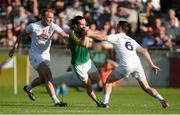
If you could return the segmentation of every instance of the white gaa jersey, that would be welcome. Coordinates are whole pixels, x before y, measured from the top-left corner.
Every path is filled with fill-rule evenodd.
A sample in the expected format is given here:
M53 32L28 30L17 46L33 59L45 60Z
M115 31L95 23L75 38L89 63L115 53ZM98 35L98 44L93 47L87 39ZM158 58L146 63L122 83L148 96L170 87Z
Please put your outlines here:
M139 64L141 64L140 60L136 52L136 49L139 47L141 47L136 41L128 36L124 33L120 33L118 34L113 34L108 36L107 41L111 42L115 48L116 54L119 60L120 64L120 65L127 66L135 65L135 66Z
M32 55L33 54L37 55L36 54L42 55L40 56L47 58L45 57L50 58L49 53L50 48L52 40L51 41L51 37L54 32L58 32L59 33L63 31L58 25L53 23L51 26L48 26L44 27L41 23L41 21L40 21L33 23L29 24L26 28L26 32L29 33L30 33L31 41L31 47L29 53Z

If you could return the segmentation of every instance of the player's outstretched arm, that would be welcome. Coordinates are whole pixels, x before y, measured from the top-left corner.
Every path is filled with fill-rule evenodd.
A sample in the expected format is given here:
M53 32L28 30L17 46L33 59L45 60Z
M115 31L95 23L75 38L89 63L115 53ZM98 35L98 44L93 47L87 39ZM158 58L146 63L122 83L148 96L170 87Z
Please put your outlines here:
M160 69L158 66L154 65L154 64L150 55L147 49L148 48L138 47L137 50L137 52L141 53L146 59L149 64L154 72L157 73Z
M87 36L97 40L102 41L107 40L107 36L104 32L100 31L96 31L88 30L87 32Z
M64 39L68 39L69 37L68 33L67 35L64 31L59 33Z
M14 44L12 48L9 52L9 57L12 57L13 56L15 51L19 45L20 41L21 41L22 37L26 37L28 35L24 30L18 37Z

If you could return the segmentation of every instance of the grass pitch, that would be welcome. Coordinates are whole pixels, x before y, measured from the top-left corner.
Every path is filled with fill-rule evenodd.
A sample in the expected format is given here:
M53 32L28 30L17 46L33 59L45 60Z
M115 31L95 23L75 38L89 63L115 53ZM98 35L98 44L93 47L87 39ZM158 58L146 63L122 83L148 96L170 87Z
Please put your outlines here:
M53 107L51 101L44 88L45 87L38 87L34 89L34 92L37 98L36 101L32 101L27 97L26 93L23 92L22 87L19 87L18 91L18 95L13 95L13 91L12 87L5 87L1 86L0 89L0 114L176 114L180 113L180 89L169 89L159 88L158 90L162 96L164 96L168 101L170 105L170 107L166 109L162 108L159 102L145 93L138 87L132 88L134 87L122 87L113 89L110 102L110 108L106 109L104 108L100 108L96 107L96 105L87 95L85 91L81 92L77 92L75 89L69 88L68 94L64 96L64 101L68 102L68 107ZM101 92L97 92L98 97L103 98L103 93ZM61 95L58 95L59 99L61 99Z

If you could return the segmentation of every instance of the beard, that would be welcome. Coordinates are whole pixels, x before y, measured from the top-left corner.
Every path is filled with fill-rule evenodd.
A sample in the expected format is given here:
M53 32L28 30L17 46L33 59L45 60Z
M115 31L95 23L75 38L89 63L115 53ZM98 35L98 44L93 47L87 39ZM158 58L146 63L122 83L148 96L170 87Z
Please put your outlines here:
M49 26L53 25L52 24L52 22L45 21L47 22L45 23Z

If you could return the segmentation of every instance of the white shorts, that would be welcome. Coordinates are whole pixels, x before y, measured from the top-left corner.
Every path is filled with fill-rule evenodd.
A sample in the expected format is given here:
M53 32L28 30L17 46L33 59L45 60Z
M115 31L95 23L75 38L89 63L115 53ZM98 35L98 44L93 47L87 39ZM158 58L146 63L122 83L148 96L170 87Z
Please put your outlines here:
M143 69L141 65L128 66L120 65L117 67L116 67L114 71L113 72L113 73L117 79L121 79L121 77L129 77L131 74L133 78L134 76L137 80L141 81L145 79L145 74Z
M49 68L49 63L50 63L50 57L46 56L45 57L42 55L41 54L37 54L37 53L31 53L31 52L29 52L29 59L32 66L34 69L37 69L40 63L41 64L43 62L46 63ZM45 58L46 57L46 58Z
M89 60L85 63L81 65L76 66L72 66L74 72L76 73L80 80L81 80L86 83L87 83L88 77L91 73L99 72L98 71L96 67L92 61L91 59Z

